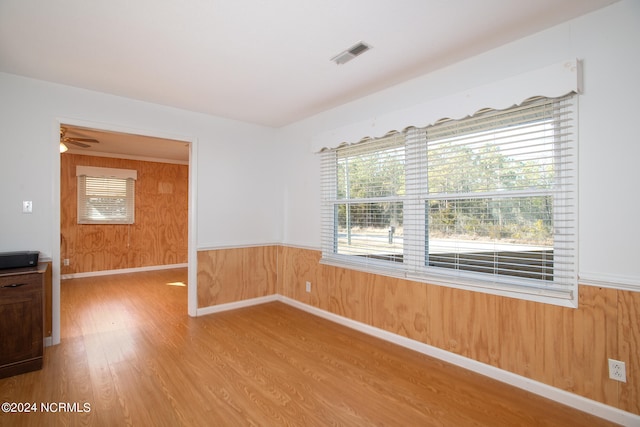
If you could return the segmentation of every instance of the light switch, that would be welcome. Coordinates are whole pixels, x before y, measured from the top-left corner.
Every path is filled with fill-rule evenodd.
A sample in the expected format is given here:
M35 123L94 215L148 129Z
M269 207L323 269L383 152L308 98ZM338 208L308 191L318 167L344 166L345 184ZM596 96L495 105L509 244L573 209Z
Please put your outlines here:
M32 213L33 208L32 201L23 201L23 205L22 212L25 213Z

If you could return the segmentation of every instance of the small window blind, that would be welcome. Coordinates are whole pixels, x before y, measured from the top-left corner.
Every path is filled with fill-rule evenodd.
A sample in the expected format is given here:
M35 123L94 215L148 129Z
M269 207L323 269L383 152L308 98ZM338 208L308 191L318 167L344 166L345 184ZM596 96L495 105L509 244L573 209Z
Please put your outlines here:
M136 171L105 168L86 168L78 167L77 173L78 177L78 224L133 224L135 220L135 179L137 175Z
M351 259L358 263L372 263L384 267L384 263L376 262L381 260L402 263L403 215L405 192L405 139L403 134L395 133L384 138L363 142L335 150L324 157L323 166L323 192L325 199L323 222L325 244L331 247L331 252L345 261ZM386 268L397 268L393 264Z

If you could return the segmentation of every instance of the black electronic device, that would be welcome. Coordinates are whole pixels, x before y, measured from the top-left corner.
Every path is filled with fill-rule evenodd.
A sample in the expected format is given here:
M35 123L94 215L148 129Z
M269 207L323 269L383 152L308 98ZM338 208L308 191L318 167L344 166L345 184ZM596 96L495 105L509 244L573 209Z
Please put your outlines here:
M0 253L0 269L14 269L19 268L34 267L38 265L39 252L35 251L20 251L16 252L6 252Z

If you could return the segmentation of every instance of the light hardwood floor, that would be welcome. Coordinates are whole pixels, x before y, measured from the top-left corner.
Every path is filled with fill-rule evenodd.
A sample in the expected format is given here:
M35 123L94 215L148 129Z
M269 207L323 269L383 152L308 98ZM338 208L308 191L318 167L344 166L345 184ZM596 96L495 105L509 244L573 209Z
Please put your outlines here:
M46 348L43 370L0 380L0 402L36 403L38 413L0 413L0 426L80 425L105 426L235 426L239 425L344 426L382 425L401 426L603 426L612 424L521 390L335 324L278 302L195 318L187 317L186 294L186 269L68 280L61 284L62 344ZM87 411L43 413L40 405L63 402Z

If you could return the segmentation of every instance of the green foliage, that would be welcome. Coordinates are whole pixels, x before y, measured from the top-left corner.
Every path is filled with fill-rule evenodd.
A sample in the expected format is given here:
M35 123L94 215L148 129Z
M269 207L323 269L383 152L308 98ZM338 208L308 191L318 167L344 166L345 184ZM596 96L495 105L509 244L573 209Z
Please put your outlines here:
M531 197L502 198L498 199L485 198L446 200L429 200L428 205L428 215L429 233L431 237L440 238L455 238L471 240L501 240L506 242L541 245L552 245L553 241L552 212L552 196Z
M546 190L552 187L555 178L552 164L530 157L503 154L497 145L486 144L476 147L472 145L441 142L428 147L427 193L436 198L429 198L425 207L428 218L429 236L434 237L481 239L498 239L512 242L547 245L552 244L553 234L552 195L514 197L478 197L473 194L489 192L495 193L517 190ZM337 165L337 199L358 201L338 205L338 227L383 228L403 225L402 202L386 202L378 199L387 197L402 197L405 193L405 178L404 147L397 147L377 152L360 154L339 158ZM443 197L455 194L456 198Z
M346 198L355 199L377 198L404 195L405 190L404 147L400 147L377 152L361 154L342 158L338 160L337 170L338 188L338 199Z
M338 160L337 168L338 194L338 199L370 199L399 196L405 195L404 147L397 147L377 152L360 154L342 158ZM338 221L340 227L347 227L347 221L351 227L370 228L386 228L390 225L402 224L402 203L384 202L362 202L349 204L349 215L347 215L347 204L338 205Z

